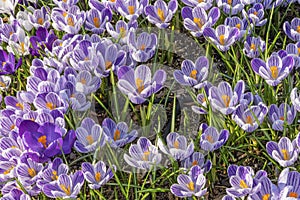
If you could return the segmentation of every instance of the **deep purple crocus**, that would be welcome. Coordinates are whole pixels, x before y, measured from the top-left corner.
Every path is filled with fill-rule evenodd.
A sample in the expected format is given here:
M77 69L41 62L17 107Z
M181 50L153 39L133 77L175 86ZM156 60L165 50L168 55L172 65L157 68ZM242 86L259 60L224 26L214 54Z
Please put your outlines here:
M175 70L174 73L174 77L176 81L182 85L185 85L193 87L197 89L201 88L205 85L204 81L207 79L209 67L209 60L204 56L200 56L195 62L195 63L190 60L184 60L181 65L181 70Z
M31 45L32 43L32 49L30 46L29 50L31 54L35 56L39 56L45 54L43 52L46 47L51 53L52 49L52 46L57 37L51 29L49 33L46 28L40 27L39 27L36 32L36 36L32 36L30 39Z
M125 66L121 67L118 71L118 87L121 91L123 93L127 95L131 102L138 104L145 102L148 97L162 89L164 83L166 79L166 72L163 70L158 70L157 69L151 81L151 72L150 68L144 65L139 65L135 70L130 67Z
M22 58L19 58L18 62L17 64L15 58L14 53L8 53L5 51L0 49L0 75L11 74L13 74L22 64Z
M300 18L298 18L294 17L290 24L288 21L284 22L283 27L283 29L287 36L292 40L297 42L300 41Z
M277 105L273 104L270 106L269 111L269 119L272 124L272 128L273 130L282 131L284 130L284 123L286 123L288 125L292 124L296 116L296 112L293 105L291 106L285 103L283 103L278 107Z

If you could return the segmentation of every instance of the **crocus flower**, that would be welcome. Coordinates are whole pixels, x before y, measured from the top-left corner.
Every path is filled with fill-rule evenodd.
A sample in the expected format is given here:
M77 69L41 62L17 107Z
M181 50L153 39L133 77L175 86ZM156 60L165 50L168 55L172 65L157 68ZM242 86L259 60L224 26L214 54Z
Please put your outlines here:
M0 91L2 91L7 90L10 85L11 82L11 78L8 76L0 75Z
M243 39L245 35L245 34L249 34L250 30L248 28L248 23L247 19L240 19L239 17L233 16L235 17L227 17L224 22L224 25L232 27L235 27L239 29L239 36L236 38L240 39Z
M70 175L62 174L59 176L57 181L47 184L42 188L43 192L47 197L54 198L76 198L80 191L84 183L84 176L82 172L83 171L76 171L75 173Z
M111 21L112 17L112 13L111 10L106 8L107 9L103 9L101 12L95 9L90 9L92 10L87 11L86 15L85 28L88 30L92 31L93 33L100 34L104 32L105 30L105 24L110 21Z
M28 55L29 53L29 48L30 44L29 40L29 36L26 36L25 32L21 27L17 29L16 33L13 33L10 37L10 41L9 39L8 44L7 51L13 53L17 52L21 55Z
M296 112L294 108L294 106L289 106L288 104L284 103L282 103L278 108L277 105L273 104L270 106L269 111L269 120L271 121L273 130L282 131L284 130L284 121L288 125L292 124L296 116Z
M193 8L197 6L199 6L205 9L205 10L209 10L211 7L213 3L213 0L201 0L203 1L195 0L181 0L181 2L188 6L193 7Z
M36 32L36 36L34 36L30 37L30 41L32 45L32 48L29 48L31 55L40 56L45 49L46 47L51 53L52 49L52 46L57 37L51 29L49 33L46 28L40 27L39 27Z
M267 152L271 157L275 160L283 167L287 167L293 165L298 158L299 152L296 145L296 141L295 139L292 143L290 139L286 137L282 137L279 141L278 143L272 141L268 142L266 146Z
M29 200L31 199L29 195L24 193L22 190L15 188L11 190L10 191L9 193L2 196L1 199L2 200Z
M20 28L19 24L17 20L15 20L11 23L10 24L8 23L3 23L1 18L0 23L0 25L2 21L3 24L1 25L0 26L1 26L0 33L0 41L2 41L6 43L8 43L10 40L12 35L18 31L21 27Z
M255 3L246 13L243 9L243 16L245 19L249 19L251 25L252 23L255 26L264 26L267 21L267 19L264 19L264 6L260 3Z
M258 0L259 3L262 3L265 9L272 9L273 7L275 8L281 5L283 1L284 0Z
M31 110L31 108L29 104L13 96L6 96L4 100L6 105L6 108L14 110L19 114L24 114L29 111Z
M26 10L25 8L24 11L20 10L16 15L16 19L20 25L22 27L27 31L31 31L33 27L33 26L29 20L29 13L30 15L33 11L34 13L35 8L31 7L33 6L28 6Z
M0 12L1 14L4 13L10 14L14 12L15 8L18 3L18 0L9 0L1 2L0 8Z
M283 58L282 58L278 55L277 55L272 54L269 58L268 57L266 62L259 58L256 58L252 59L251 64L252 68L256 74L260 75L263 79L264 78L269 85L274 86L278 85L281 81L287 77L292 70L294 66L294 61L292 56L287 56Z
M286 47L286 51L288 55L293 56L294 62L295 67L298 68L300 67L300 42L295 43L297 44L289 43Z
M217 4L219 8L223 8L223 10L226 14L237 15L244 7L244 6L241 2L240 0L217 0Z
M229 131L224 129L219 132L216 128L209 126L206 124L204 123L200 125L200 129L202 132L202 134L200 140L200 146L203 150L208 151L213 151L218 149L225 144L228 139L229 135Z
M133 59L138 62L147 62L154 54L156 49L157 43L157 38L156 34L153 33L149 34L145 32L141 33L136 39L136 33L134 29L132 27L129 32L128 39L127 43Z
M186 137L175 132L171 132L173 133L169 133L166 139L167 146L164 145L161 139L158 140L158 146L162 152L172 157L177 160L182 161L190 156L194 151L194 143L191 141L188 145Z
M252 132L257 129L259 125L263 122L264 118L266 115L268 111L268 108L262 103L258 103L260 104L252 106L249 108L244 105L238 105L232 116L232 118L244 131L248 132Z
M264 52L265 50L265 46L266 46L264 41L259 37L255 37L247 36L246 41L245 39L243 51L246 56L250 58L254 58L259 56L261 52Z
M90 0L88 3L90 8L95 9L101 11L106 8L109 8L114 11L116 10L115 4L116 6L116 1L114 0L113 1L109 0L102 0L104 1L96 0Z
M200 166L203 172L204 173L205 173L209 172L212 166L212 164L210 160L207 160L205 163L205 159L203 154L199 152L194 152L191 156L187 158L183 161L182 162L182 167L185 169L189 169L194 166Z
M44 5L40 10L38 9L34 10L32 14L30 12L28 15L29 22L36 28L43 27L47 29L50 27L50 17L49 12L50 14L50 9L48 7L44 7Z
M79 126L76 130L76 135L77 139L75 142L74 146L77 151L82 153L86 153L94 151L100 146L103 146L105 143L105 138L103 134L101 126L98 124L96 124L94 120L90 118L85 118L82 122L80 128Z
M140 137L137 142L137 144L132 144L129 149L129 152L130 156L126 154L124 154L124 158L125 160L130 166L142 169L144 169L148 170L157 165L161 162L161 155L158 151L157 147L151 144L150 140L144 137Z
M184 26L187 30L191 31L191 34L196 37L200 37L202 35L205 28L213 26L218 20L220 16L220 12L219 8L215 7L214 7L207 13L207 11L199 5L194 8L186 7L183 8L181 12L184 24Z
M76 3L80 0L53 0L54 3L59 7L65 9L70 9L73 5L78 4Z
M50 93L44 93L37 95L33 103L35 107L36 108L42 110L47 110L51 111L52 110L57 110L55 109L62 111L63 113L66 112L66 108L67 109L64 102L57 94L53 92L48 92Z
M204 94L198 94L197 97L197 103L201 104L199 105L201 106L193 106L191 107L194 112L198 114L207 114L207 103L206 98Z
M132 130L132 131L128 133L128 127L126 123L124 122L120 122L116 124L112 119L108 118L107 118L103 120L102 125L103 130L105 135L106 135L106 139L111 146L115 148L118 147L122 147L127 144L131 142L137 138L138 133L136 130Z
M278 180L278 186L280 190L280 194L279 199L283 199L292 200L298 199L300 195L300 189L299 185L300 179L300 173L296 171L290 171L290 168L285 168L280 174Z
M161 0L157 0L154 4L154 6L150 5L146 6L144 10L148 20L149 20L150 23L155 24L158 28L163 29L168 27L170 23L169 23L172 19L173 15L176 13L178 6L177 0L171 0L167 5L165 1Z
M273 199L277 199L279 198L278 189L276 185L274 185L268 177L262 177L260 181L259 182L261 185L260 190L259 190L254 193L250 195L249 195L248 199L250 200Z
M132 17L137 16L138 16L143 13L144 9L148 4L148 0L116 0L116 5L115 5L118 12L124 17L129 20L131 20Z
M203 176L202 171L200 167L196 165L192 167L189 173L189 175L181 174L177 177L177 180L178 184L173 184L170 189L172 193L176 196L181 197L190 197L194 196L201 197L205 195L207 190L205 187L206 179L204 175Z
M209 90L209 98L208 96L211 105L214 110L219 111L223 114L227 115L230 114L235 111L236 107L236 106L239 102L243 94L245 89L245 85L243 80L241 80L237 82L233 92L229 83L223 81L219 83L218 87L214 86L212 86Z
M210 40L216 45L219 50L223 51L227 51L232 44L236 41L239 35L239 29L235 27L231 27L223 25L219 25L216 29L210 28L208 28L208 27L204 29L203 34L206 38Z
M292 40L298 42L296 41L300 41L300 18L294 18L291 22L290 24L288 21L284 22L283 27L283 29L287 36Z
M5 51L0 49L0 75L11 74L13 74L22 64L22 58L19 58L18 62L17 64L15 58L14 53L8 53Z
M208 59L204 56L200 56L195 62L195 63L190 60L184 60L181 65L181 70L175 70L174 73L174 77L176 81L182 85L185 85L193 87L197 89L203 88L202 87L206 84L203 82L207 79L209 67L209 63Z
M22 160L23 162L19 164L16 168L16 172L21 183L26 186L34 184L38 180L40 179L40 176L43 169L43 165L42 163L38 163L34 161L30 158L26 159L26 160L24 159Z
M151 72L150 68L144 65L140 65L134 70L130 67L125 66L121 67L118 71L118 78L119 80L117 84L122 93L126 94L131 101L132 102L136 104L140 104L146 101L146 98L157 92L162 89L164 83L166 79L166 72L163 70L157 70L154 75L152 81L151 78Z
M229 195L225 195L222 199L223 200L235 200L237 199Z
M106 167L105 163L103 161L99 161L93 165L90 163L86 162L82 163L82 171L84 175L85 181L86 179L89 184L89 187L92 189L98 189L109 181L113 176L114 175L111 169ZM114 170L115 172L116 168L114 165Z
M295 109L299 112L300 112L300 97L298 91L298 89L297 88L293 88L290 94L290 98L293 105Z
M92 75L89 71L83 70L81 71L80 71L76 77L76 91L81 92L87 95L88 94L93 93L91 92L96 92L97 89L100 88L101 83L101 79L99 77L93 76Z

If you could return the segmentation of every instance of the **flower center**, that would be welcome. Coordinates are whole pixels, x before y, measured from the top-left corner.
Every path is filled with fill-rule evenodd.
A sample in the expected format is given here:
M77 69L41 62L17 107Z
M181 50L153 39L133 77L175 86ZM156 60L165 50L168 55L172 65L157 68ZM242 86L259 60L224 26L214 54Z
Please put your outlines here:
M66 17L67 16L67 12L63 12L62 16L63 14L63 17Z
M262 200L269 200L269 199L271 195L270 194L266 194L262 196Z
M116 0L109 0L114 3Z
M38 18L37 23L41 25L43 25L44 21L43 18Z
M237 23L235 27L239 29L241 28L241 24L239 22L238 25Z
M20 44L20 49L23 54L25 51L25 44L26 43L22 42Z
M99 172L98 171L95 175L95 180L98 182L100 182L101 178L101 173Z
M33 177L36 176L36 171L32 168L28 168L28 170L27 170L29 175L31 176L29 177Z
M300 33L300 25L298 26L297 27L297 32Z
M126 36L126 29L124 27L120 27L119 31L120 33L120 37L123 38Z
M192 78L196 80L197 76L197 72L198 73L196 69L195 69L191 71L190 76Z
M239 186L244 189L248 188L248 186L245 182L244 180L240 180L240 182Z
M157 13L157 14L161 21L164 21L165 19L164 13L162 9L158 8Z
M282 149L281 151L283 155L283 159L285 160L289 160L290 159L289 152L288 153L287 149Z
M214 143L214 140L212 136L211 135L207 135L206 138L207 141L211 143Z
M6 87L6 84L4 82L0 81L0 87Z
M46 105L47 108L51 110L55 109L56 108L54 104L50 102L47 102Z
M249 124L253 125L253 120L251 116L249 114L247 117L246 115L246 120L245 120L247 124Z
M98 17L94 17L93 20L95 27L98 28L100 27L100 21Z
M145 50L146 46L145 44L142 44L139 49L143 51Z
M114 133L114 141L118 140L119 138L120 140L120 132L117 128L116 131Z
M128 6L128 11L130 15L133 15L135 12L135 6Z
M195 187L194 189L194 182L192 181L188 183L187 186L189 190L194 191Z
M296 50L298 50L298 54L300 57L300 47Z
M192 162L192 166L198 165L198 162L196 160Z
M68 0L63 0L64 3L68 2L66 1Z
M205 2L202 0L198 0L198 4L199 3Z
M71 194L70 186L66 187L64 184L60 184L60 187L63 192L65 192L65 195L66 193L69 197Z
M74 21L72 17L68 17L67 20L67 25L74 27Z
M24 105L23 104L18 102L16 105L16 107L19 107L22 111L24 109Z
M136 84L138 93L141 93L144 89L144 84L142 79L138 78L136 80Z
M253 13L256 17L258 13L259 12L255 11Z
M225 44L225 35L220 35L219 38L220 44L223 45Z
M40 143L45 147L43 148L47 148L47 137L44 135L38 138L38 142Z
M230 101L230 97L227 95L222 95L221 97L226 108L229 107Z
M2 173L5 175L9 174L14 167L15 166L11 166L11 167Z
M80 82L85 85L87 82L85 78L81 78Z
M250 47L251 50L255 51L256 50L256 46L253 42Z
M177 141L175 141L173 145L177 150L179 147L179 142Z
M271 66L270 69L272 78L275 79L278 77L278 67L276 66Z
M232 5L232 0L227 0L227 3L230 5Z
M284 121L284 116L283 116L279 118L280 120Z
M53 180L57 180L58 178L57 173L58 172L54 170L52 173L53 174L52 179Z
M105 65L106 70L110 69L112 66L112 62L111 61L107 61L106 60Z
M196 23L200 30L202 28L203 24L201 19L199 18L195 18L197 17L193 18L194 23Z
M10 130L13 130L15 127L14 123L12 126L11 124Z
M148 161L149 159L150 152L149 151L145 151L143 154L143 158L142 158L144 161Z
M7 62L2 62L2 66L4 66L6 63Z
M291 197L298 198L298 194L295 192L290 192L288 196L289 197Z
M94 143L94 139L93 139L92 135L87 135L86 137L86 141L87 140L89 145L90 145Z

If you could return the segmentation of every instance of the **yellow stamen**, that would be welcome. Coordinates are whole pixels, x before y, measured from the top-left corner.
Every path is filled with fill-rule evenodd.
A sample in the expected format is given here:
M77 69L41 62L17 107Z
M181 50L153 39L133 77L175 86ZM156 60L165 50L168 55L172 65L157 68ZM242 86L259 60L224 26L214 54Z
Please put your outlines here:
M253 42L250 47L251 50L255 51L256 50L256 46Z
M192 166L198 165L198 162L196 160L192 162Z
M7 62L2 62L2 66L4 66L6 63Z
M230 101L231 100L229 96L227 95L222 95L221 97L226 108L229 107Z
M123 38L126 36L126 29L124 27L120 27L119 31L120 33L120 37Z
M86 140L88 141L89 145L93 144L94 143L94 139L93 139L92 135L88 135L87 137L86 135Z
M284 121L284 116L283 116L279 118L280 120Z
M17 146L11 146L11 148L17 148Z
M195 22L200 29L201 29L203 25L203 23L201 19L199 18L195 18L197 17L193 18L194 24Z
M11 166L11 167L2 173L5 175L9 174L14 167L15 166Z
M262 196L262 200L269 200L269 199L271 195L270 194L266 194Z
M47 108L51 110L55 109L56 108L54 104L50 102L47 102L46 105Z
M0 81L0 87L6 87L6 84L4 82Z
M64 3L68 2L66 1L68 0L63 0Z
M86 82L86 79L83 78L79 81L83 84L86 84L87 80Z
M128 11L130 15L133 15L135 12L135 6L128 6Z
M119 138L120 140L120 132L117 128L116 131L114 133L114 141L118 140Z
M290 192L288 196L289 197L299 198L298 197L299 195L295 192Z
M107 61L106 60L105 65L106 70L110 69L112 66L112 62L111 61Z
M271 66L270 69L272 77L275 79L278 77L278 67L276 66Z
M63 192L65 192L65 195L66 193L69 197L71 194L70 186L66 187L64 184L60 184L60 187Z
M198 4L199 3L205 2L202 0L198 0Z
M16 102L16 107L19 107L22 111L24 109L24 105L23 104L18 102L17 104Z
M99 172L98 171L95 175L95 180L98 182L100 182L101 178L101 173Z
M297 27L297 32L300 33L300 25L298 26Z
M67 21L67 25L74 27L73 26L75 25L72 17L68 17Z
M38 142L40 143L45 147L43 148L47 148L47 137L44 135L38 138Z
M149 151L145 151L143 154L142 160L143 159L144 161L148 161L149 159L150 152Z
M38 18L37 23L41 25L43 25L44 21L43 18Z
M241 24L239 22L238 25L237 23L235 27L239 29L241 28Z
M215 142L214 141L212 136L211 135L207 135L206 138L206 140L210 142L211 143Z
M243 179L242 181L241 179L239 186L244 189L247 188L248 188L248 186Z
M227 0L227 2L230 6L232 4L232 0Z
M13 130L15 127L14 123L12 126L11 124L10 130Z
M100 27L100 21L98 17L94 17L93 20L95 27L98 28Z
M67 16L67 12L63 12L63 16L66 17Z
M141 93L144 89L144 84L142 79L137 78L136 80L136 84L138 93Z
M158 8L157 13L157 14L161 21L165 21L165 17L164 13L162 9Z
M52 173L53 174L52 179L53 180L57 180L58 178L57 173L58 172L54 170Z
M175 141L173 145L177 150L179 147L179 142L177 141Z
M84 61L89 61L90 60L89 57L86 57L85 59L84 57Z
M190 76L192 78L196 80L197 76L197 72L198 73L196 69L195 69L191 71Z
M300 57L300 46L298 49L298 54Z
M116 0L109 0L114 3Z
M194 191L195 187L194 189L194 181L193 183L192 181L188 183L187 186L189 190Z
M282 149L281 151L283 155L283 159L285 160L289 160L290 159L289 152L288 153L287 149Z
M142 44L139 49L143 51L145 50L146 46L145 44Z
M258 13L259 12L255 11L253 13L256 17Z
M22 42L20 44L20 49L22 53L25 53L25 44L26 43Z
M225 44L225 35L220 35L219 38L220 44L223 45Z
M249 114L247 117L246 115L246 120L245 120L247 124L249 124L253 125L253 120L251 116Z
M32 168L28 168L28 170L27 170L29 175L32 177L36 176L36 171Z

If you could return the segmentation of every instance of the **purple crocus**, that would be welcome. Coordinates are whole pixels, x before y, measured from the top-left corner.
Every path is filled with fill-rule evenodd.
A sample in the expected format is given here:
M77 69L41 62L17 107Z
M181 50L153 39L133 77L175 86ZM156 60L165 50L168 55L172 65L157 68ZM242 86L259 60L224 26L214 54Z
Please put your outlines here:
M174 77L176 81L182 85L185 85L193 87L197 89L201 88L205 85L204 81L207 79L209 67L209 60L204 56L200 56L195 62L195 63L190 60L184 60L181 65L181 70L175 70L174 73Z
M279 199L279 195L277 186L273 184L269 178L267 177L262 177L259 182L261 185L260 190L259 190L254 193L250 195L249 195L248 199L251 200L257 200L274 199Z
M239 29L239 37L238 35L237 39L242 39L246 36L244 35L248 35L250 31L248 27L249 27L248 25L248 21L245 19L240 19L239 17L233 16L235 17L227 17L224 22L224 25L232 27L235 27Z
M147 62L154 54L156 49L157 43L157 38L156 34L153 33L149 34L146 32L141 33L136 39L136 33L134 29L132 27L129 32L128 39L127 43L133 59L138 62Z
M137 138L138 133L136 130L132 130L132 131L128 133L128 127L126 123L124 122L120 122L116 124L112 119L108 118L107 118L103 120L102 125L103 130L105 135L106 135L106 139L111 146L115 148L118 147L122 147L127 144L131 142Z
M298 92L298 90L295 86L295 88L293 88L290 94L290 98L293 105L295 109L299 112L300 112L300 96Z
M290 139L286 137L282 137L279 141L278 143L271 141L266 144L267 153L283 167L287 167L293 165L298 158L299 152L299 151L296 144L296 140L295 139L292 143Z
M299 185L300 179L300 173L297 171L290 171L290 168L285 168L280 174L278 180L278 186L280 191L279 195L280 193L279 199L293 200L298 199L299 199L300 195L300 189Z
M31 200L31 197L27 194L25 194L22 190L15 188L11 190L10 191L10 192L6 194L1 197L1 200Z
M255 105L248 108L247 106L241 104L237 106L237 107L232 116L232 118L244 131L248 132L252 132L257 129L259 125L263 122L264 118L266 115L268 111L268 107L262 103L257 104L259 105Z
M49 33L46 28L40 27L39 27L36 32L36 36L32 36L30 39L31 45L32 43L32 49L30 46L29 50L31 54L32 55L37 56L41 56L39 55L43 54L44 49L47 48L51 53L52 49L52 46L57 37L51 29Z
M178 184L173 184L170 189L171 191L175 196L183 198L184 197L193 197L191 196L201 197L205 195L207 190L205 187L206 179L202 172L201 168L197 165L192 167L189 173L189 175L181 174L177 177L177 180Z
M225 195L222 199L223 200L236 200L236 198L229 195Z
M169 23L172 19L173 15L176 13L178 6L177 0L172 0L167 4L165 1L161 0L157 0L154 4L154 6L150 5L146 6L144 10L145 14L147 15L147 19L148 19L150 23L155 24L158 28L163 29L168 27L170 23Z
M130 156L126 154L124 154L124 159L130 166L135 167L140 169L144 169L148 170L157 165L161 162L161 155L158 151L158 149L156 146L152 145L150 140L144 137L140 137L137 142L137 144L131 144L129 151Z
M250 58L255 58L259 56L260 54L261 53L265 51L265 46L266 48L265 42L259 37L255 37L247 36L246 41L245 39L243 51L246 56Z
M23 185L28 186L33 184L37 182L36 181L40 179L40 175L41 175L43 169L43 165L42 163L38 163L34 161L30 158L26 159L22 159L23 162L18 164L16 168L16 172L19 180Z
M249 19L251 25L252 23L255 26L264 26L267 21L267 19L264 19L264 6L260 3L255 3L247 12L247 14L243 9L243 16L245 19Z
M98 161L98 162L92 165L91 163L85 162L81 164L82 168L82 171L84 175L85 180L89 183L89 187L92 189L98 189L109 181L113 176L114 175L112 170L111 168L107 168L105 163L102 161ZM115 172L116 168L117 167L113 166L114 169L113 169Z
M101 126L98 124L96 124L94 120L90 118L84 118L82 122L80 128L79 126L76 130L76 135L77 139L75 142L74 147L78 152L85 153L91 152L96 150L99 146L103 146L105 143L105 137L103 134Z
M112 13L110 9L104 8L101 12L95 9L90 9L92 10L87 11L86 15L85 28L90 31L91 31L96 34L100 34L104 32L105 30L105 24L110 21L111 21L112 17Z
M36 28L43 27L47 29L50 27L50 17L49 12L50 14L50 9L47 7L43 6L41 9L37 9L33 11L33 13L28 12L28 19L31 24Z
M157 92L162 89L164 83L166 79L166 72L163 70L158 70L157 69L151 81L151 72L150 68L144 65L139 65L135 70L130 67L125 66L121 67L118 71L118 78L119 80L117 84L122 93L126 94L130 100L132 102L136 104L140 104L146 101L146 98Z
M256 74L260 75L269 85L274 86L278 85L281 81L287 77L292 70L294 66L294 61L292 56L286 56L282 58L278 55L272 54L267 60L265 63L261 58L256 58L252 59L251 64L252 68Z
M22 58L19 58L18 62L17 64L15 58L14 53L8 53L5 51L0 49L0 75L11 74L13 74L22 64ZM1 87L3 86L1 85L0 85Z
M284 22L283 27L283 29L286 35L292 40L297 42L300 41L300 18L293 18L293 19L290 24L288 21Z
M238 39L239 35L239 29L235 27L232 27L223 25L219 25L216 29L210 28L208 28L208 27L204 29L203 34L206 38L207 39L211 40L217 47L219 50L223 51L227 51L232 44Z
M194 112L198 114L207 114L207 103L205 95L201 93L202 94L198 94L196 100L197 98L197 103L201 104L199 105L201 106L193 106L191 107Z
M36 96L33 103L36 109L52 111L50 110L59 110L63 112L63 113L67 111L66 110L67 108L65 103L62 98L57 95L57 94L53 92L48 92L50 93L43 93Z
M7 90L10 85L11 81L11 78L8 76L0 75L0 91L4 91Z
M44 185L42 189L44 194L48 197L53 198L76 198L80 191L80 190L84 183L84 176L82 172L83 171L76 171L75 173L70 175L62 174L58 177L57 181Z
M188 145L186 137L175 132L171 132L173 133L169 133L166 139L167 146L164 145L162 140L160 138L158 141L158 146L161 151L166 154L172 157L177 160L182 161L189 157L194 151L194 143L191 141Z
M207 12L204 8L199 5L194 8L186 7L183 8L181 12L183 20L184 26L186 29L190 31L192 35L196 37L200 37L202 35L205 28L213 26L218 20L220 16L220 12L219 8L215 7L213 7L207 14Z
M223 114L227 115L230 114L235 111L237 105L241 99L245 89L245 85L243 80L241 80L236 83L234 90L232 92L232 88L228 82L223 81L219 83L218 87L214 86L212 86L209 90L209 101L211 105L214 110L219 111Z
M270 106L269 111L269 119L272 124L272 128L273 130L282 131L284 130L284 123L286 122L287 126L288 125L292 124L296 116L296 112L294 108L294 106L289 106L288 104L284 103L283 103L278 107L277 105L273 104Z
M296 68L299 68L300 66L300 42L298 42L294 44L293 43L289 43L286 47L286 51L288 55L293 57L294 61L294 64Z
M189 169L194 166L200 166L203 172L204 173L205 173L209 172L212 166L212 164L210 160L206 160L206 162L203 154L199 152L194 152L191 156L187 158L183 161L182 162L182 167L185 169Z
M203 8L205 9L203 10L209 10L211 7L213 3L213 0L200 0L202 1L196 0L181 0L181 2L188 6L193 8L197 6L199 6Z
M116 5L115 5L118 12L124 17L129 20L131 20L132 17L137 16L138 16L143 13L144 9L148 4L148 0L116 0Z
M202 134L200 140L200 146L203 150L208 151L214 151L218 149L225 144L228 139L229 135L229 131L224 129L219 132L215 127L209 126L206 124L204 123L200 125L200 129L202 132Z
M69 9L74 5L78 3L77 2L80 0L53 0L53 1L59 8L63 8L68 10Z
M223 10L226 14L237 15L244 7L244 6L241 2L240 0L217 0L217 4L219 8L223 8Z

